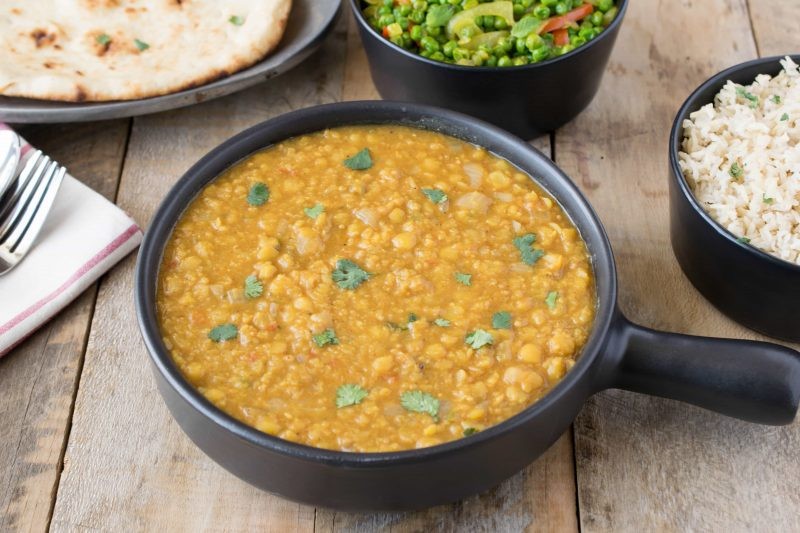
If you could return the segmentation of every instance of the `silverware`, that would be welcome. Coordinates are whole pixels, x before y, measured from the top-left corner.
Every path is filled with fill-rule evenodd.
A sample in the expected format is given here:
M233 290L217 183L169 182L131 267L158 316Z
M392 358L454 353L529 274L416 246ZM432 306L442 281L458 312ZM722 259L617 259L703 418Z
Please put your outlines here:
M16 188L9 191L0 206L0 277L21 262L32 246L44 224L55 199L66 172L65 168L37 150L30 155L16 182Z
M0 201L4 194L11 184L16 176L21 154L21 147L20 140L16 133L10 130L0 130Z

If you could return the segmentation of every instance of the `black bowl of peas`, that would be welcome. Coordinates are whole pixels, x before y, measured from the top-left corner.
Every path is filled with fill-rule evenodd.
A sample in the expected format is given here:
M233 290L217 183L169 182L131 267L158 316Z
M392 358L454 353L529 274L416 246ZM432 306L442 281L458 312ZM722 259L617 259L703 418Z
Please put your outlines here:
M627 7L626 0L350 0L369 62L373 80L382 98L435 105L466 113L496 124L526 139L554 130L573 119L590 103L598 89Z

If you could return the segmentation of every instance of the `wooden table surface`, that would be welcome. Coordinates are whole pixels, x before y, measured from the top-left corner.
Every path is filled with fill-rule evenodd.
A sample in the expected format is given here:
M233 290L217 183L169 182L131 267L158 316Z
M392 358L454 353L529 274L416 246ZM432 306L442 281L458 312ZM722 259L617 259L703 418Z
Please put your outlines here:
M602 531L800 531L800 422L786 427L763 427L730 419L683 404L620 391L603 392L589 400L569 433L532 465L492 491L455 504L412 513L349 514L301 505L261 492L227 473L198 450L173 421L156 390L133 312L133 254L105 276L56 318L0 362L0 530L239 531ZM677 108L695 86L722 68L759 56L796 52L799 0L632 0L599 94L585 113L553 135L533 141L572 177L596 208L611 238L619 266L621 307L631 319L655 328L704 335L743 338L760 338L717 313L686 280L675 261L668 240L667 135ZM286 75L242 93L181 110L127 120L20 128L21 133L69 167L72 173L146 225L164 194L189 166L214 146L248 126L293 109L332 101L377 98L350 14L346 15L318 54Z

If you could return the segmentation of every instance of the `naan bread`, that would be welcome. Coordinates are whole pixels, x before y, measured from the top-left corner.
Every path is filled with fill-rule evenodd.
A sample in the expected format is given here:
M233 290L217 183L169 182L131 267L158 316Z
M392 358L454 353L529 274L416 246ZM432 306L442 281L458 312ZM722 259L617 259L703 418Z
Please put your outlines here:
M0 8L0 91L2 95L77 102L138 99L175 92L207 83L246 68L262 59L277 46L284 32L292 0L1 0Z

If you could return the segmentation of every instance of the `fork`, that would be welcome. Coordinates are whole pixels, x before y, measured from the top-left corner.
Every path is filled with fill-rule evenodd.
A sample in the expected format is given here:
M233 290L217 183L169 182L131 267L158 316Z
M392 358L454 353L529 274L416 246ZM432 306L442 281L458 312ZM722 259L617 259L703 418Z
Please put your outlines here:
M30 156L16 181L0 200L0 276L4 275L20 263L31 248L43 226L56 197L67 170L37 149Z

